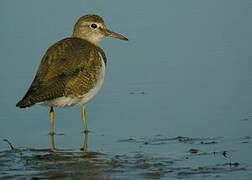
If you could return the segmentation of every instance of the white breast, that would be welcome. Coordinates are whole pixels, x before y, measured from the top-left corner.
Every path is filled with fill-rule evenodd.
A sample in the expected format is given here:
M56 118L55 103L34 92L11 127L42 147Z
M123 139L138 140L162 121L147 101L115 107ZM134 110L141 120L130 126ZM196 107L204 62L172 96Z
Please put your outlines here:
M93 88L87 93L82 96L78 97L62 97L56 98L52 100L42 102L41 105L57 107L73 106L74 105L79 104L83 105L86 104L98 93L102 86L104 81L105 73L105 64L103 60L102 56L99 52L100 59L101 57L102 65L99 77L98 77L96 86Z

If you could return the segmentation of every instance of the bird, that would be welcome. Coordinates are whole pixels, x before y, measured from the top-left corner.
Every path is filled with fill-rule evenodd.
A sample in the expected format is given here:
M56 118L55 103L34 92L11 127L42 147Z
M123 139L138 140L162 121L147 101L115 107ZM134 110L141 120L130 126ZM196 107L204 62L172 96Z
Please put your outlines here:
M43 56L35 76L28 90L20 101L16 105L16 107L23 108L30 107L36 104L49 107L49 111L50 129L49 134L54 136L55 132L54 126L55 118L54 108L69 107L76 105L81 105L81 116L84 132L88 133L87 122L87 106L88 102L95 97L102 87L104 81L107 59L104 50L99 46L99 42L106 37L111 37L123 40L128 41L128 38L121 34L112 31L107 28L103 19L101 16L94 14L90 14L79 17L74 26L72 35L61 40L52 45L48 48Z

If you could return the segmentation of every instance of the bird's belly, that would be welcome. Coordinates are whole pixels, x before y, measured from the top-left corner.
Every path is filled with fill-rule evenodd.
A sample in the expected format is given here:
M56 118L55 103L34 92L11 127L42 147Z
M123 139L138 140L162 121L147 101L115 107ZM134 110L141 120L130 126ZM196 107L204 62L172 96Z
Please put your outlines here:
M50 100L42 102L41 105L55 107L62 107L73 106L77 104L83 105L86 104L98 93L102 86L104 81L105 73L105 64L102 60L102 66L100 74L98 79L97 80L96 85L85 94L82 95L77 97L73 97L67 96L69 97L64 96L60 97Z
M80 98L78 97L67 97L64 96L60 97L50 100L45 101L40 104L44 106L57 107L61 107L72 106L78 104L80 102Z

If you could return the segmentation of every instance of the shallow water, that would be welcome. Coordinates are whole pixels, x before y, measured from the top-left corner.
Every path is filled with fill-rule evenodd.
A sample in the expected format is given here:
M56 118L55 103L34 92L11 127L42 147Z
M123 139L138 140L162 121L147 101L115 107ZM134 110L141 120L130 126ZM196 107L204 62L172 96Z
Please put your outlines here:
M0 179L44 179L63 178L126 179L252 179L252 136L251 132L252 126L252 73L251 68L252 26L251 22L252 12L252 4L249 0L239 1L231 0L215 1L179 1L145 2L127 1L123 2L109 1L100 2L76 1L74 5L69 1L51 1L35 2L31 0L23 1L0 1L0 64L1 87L0 92L0 138L8 140L15 147L12 151L6 141L0 140ZM91 131L88 136L88 155L83 157L82 145L83 141L82 126L80 118L80 106L64 109L56 109L56 132L65 134L55 136L56 153L49 150L50 145L48 109L40 106L24 109L18 109L14 106L28 88L45 49L54 42L71 34L73 24L77 17L91 12L98 13L104 17L108 27L127 36L131 41L126 42L109 39L101 43L107 55L108 61L105 84L100 94L88 105L88 126Z
M116 146L120 146L124 151L109 153L102 151L88 151L84 153L81 149L66 149L62 150L58 149L55 152L48 149L17 149L1 151L0 154L1 165L0 176L3 179L16 178L25 178L29 177L33 179L76 178L82 179L84 177L88 179L161 179L203 179L211 179L215 178L224 179L250 179L252 167L244 163L239 158L243 152L248 154L245 149L249 148L248 144L251 143L251 139L247 137L243 139L226 139L222 137L210 138L192 138L179 136L173 138L157 135L150 138L145 138L133 139L135 138L122 139L108 143ZM108 142L107 136L102 136L104 141ZM125 150L131 148L133 150Z

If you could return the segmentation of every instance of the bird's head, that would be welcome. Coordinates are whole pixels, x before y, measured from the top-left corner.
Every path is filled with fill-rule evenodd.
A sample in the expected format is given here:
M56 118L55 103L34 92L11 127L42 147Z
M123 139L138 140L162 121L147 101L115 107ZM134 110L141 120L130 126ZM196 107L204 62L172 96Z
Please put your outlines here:
M74 27L73 34L74 37L76 37L84 39L94 44L98 44L104 37L111 37L123 40L128 40L126 37L120 34L107 29L104 21L101 16L95 15L86 15L79 18Z

